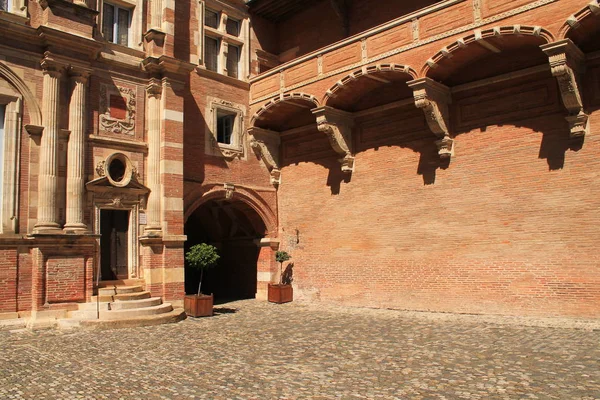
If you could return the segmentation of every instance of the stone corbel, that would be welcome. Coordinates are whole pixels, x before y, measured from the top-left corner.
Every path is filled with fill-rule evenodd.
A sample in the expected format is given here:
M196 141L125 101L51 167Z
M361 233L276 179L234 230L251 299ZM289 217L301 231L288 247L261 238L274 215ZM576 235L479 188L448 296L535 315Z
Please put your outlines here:
M584 137L589 131L589 115L584 112L582 97L580 90L579 79L584 70L585 54L569 39L565 39L559 41L540 46L549 58L552 75L557 79L563 103L569 114L566 118L569 124L571 138L575 138Z
M413 88L413 93L416 107L423 110L428 125L431 131L440 139L435 142L438 149L438 153L441 158L450 158L454 153L454 140L450 137L449 128L449 115L448 106L451 102L451 96L449 88L429 78L422 78L408 82L409 87Z
M353 119L352 114L332 108L327 106L323 106L312 110L316 117L318 130L327 134L329 140L335 152L343 156L339 161L342 165L341 170L346 173L352 173L354 170L354 157L352 137Z
M280 133L256 127L251 127L247 130L250 137L250 145L255 152L262 160L269 170L271 177L271 184L277 187L281 184L281 175L279 159Z

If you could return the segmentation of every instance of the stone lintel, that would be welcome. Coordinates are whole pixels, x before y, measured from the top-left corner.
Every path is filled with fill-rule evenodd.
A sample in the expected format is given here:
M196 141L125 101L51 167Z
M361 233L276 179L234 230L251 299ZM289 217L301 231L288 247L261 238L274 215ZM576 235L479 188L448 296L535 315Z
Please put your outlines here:
M353 114L326 106L323 106L311 110L316 117L318 130L326 134L335 152L343 156L339 161L342 165L342 171L348 173L352 173L354 169L354 156L352 136L352 131L354 123Z

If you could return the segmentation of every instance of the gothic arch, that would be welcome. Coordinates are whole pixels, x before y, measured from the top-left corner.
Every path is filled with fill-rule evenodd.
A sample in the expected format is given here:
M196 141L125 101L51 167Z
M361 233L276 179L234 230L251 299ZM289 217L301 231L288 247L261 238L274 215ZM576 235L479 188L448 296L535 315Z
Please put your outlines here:
M501 52L501 49L489 44L486 40L502 37L514 36L525 37L534 37L539 38L542 44L553 42L554 38L550 32L541 26L512 25L508 26L498 26L482 30L477 29L470 34L459 39L451 43L439 51L427 61L421 70L421 77L430 77L432 71L436 70L440 65L444 61L452 58L470 45L476 43L493 52Z
M584 7L579 10L575 13L569 16L559 31L559 39L564 39L568 37L571 32L579 27L583 21L595 15L600 17L600 0L592 0Z
M361 69L354 71L337 82L329 89L327 91L323 99L322 103L326 105L330 99L335 96L337 92L341 90L352 82L361 77L364 77L383 72L396 72L406 74L409 76L409 80L416 79L418 76L417 72L409 66L391 63L387 64L379 64L367 66L363 66Z
M10 83L23 97L26 106L29 113L30 124L36 126L42 126L42 115L40 106L36 99L29 89L25 82L9 67L0 61L0 76Z
M235 188L227 187L227 185L207 184L200 187L192 192L187 196L184 217L186 223L189 218L197 209L210 200L221 199L226 199L234 201L239 201L252 208L261 219L266 228L265 235L277 235L277 216L265 200L252 190L241 186L236 186Z
M273 98L263 105L252 117L251 122L251 126L255 126L256 121L264 116L265 113L267 113L274 107L281 103L293 101L298 100L314 104L314 108L319 107L320 103L317 98L313 95L308 94L304 93L285 93Z

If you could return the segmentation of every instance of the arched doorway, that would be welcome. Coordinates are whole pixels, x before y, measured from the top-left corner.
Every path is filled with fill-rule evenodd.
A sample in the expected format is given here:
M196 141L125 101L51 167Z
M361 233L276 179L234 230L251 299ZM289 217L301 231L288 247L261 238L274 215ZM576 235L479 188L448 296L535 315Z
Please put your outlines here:
M217 302L238 299L255 298L257 287L257 263L259 255L259 240L265 236L266 228L261 218L252 207L242 201L233 199L212 199L201 204L188 218L185 227L185 234L187 235L186 252L192 245L205 242L216 246L221 257L217 267L204 273L202 285L202 292L206 294L213 293ZM185 289L187 294L193 294L197 292L200 275L197 271L186 268L185 273Z

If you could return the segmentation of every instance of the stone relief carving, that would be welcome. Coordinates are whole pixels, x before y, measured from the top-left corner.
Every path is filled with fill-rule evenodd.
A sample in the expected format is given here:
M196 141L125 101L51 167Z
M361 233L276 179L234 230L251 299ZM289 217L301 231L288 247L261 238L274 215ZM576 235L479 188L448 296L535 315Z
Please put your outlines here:
M134 135L135 126L136 98L135 89L117 86L116 89L104 84L100 84L100 128L105 131L118 134ZM120 104L115 104L117 102Z
M569 39L559 41L542 46L542 50L548 55L552 74L557 80L563 103L570 115L566 118L570 127L570 136L573 138L583 137L588 133L589 127L588 121L589 115L584 111L582 99L578 81L580 76L583 71L585 54Z
M408 82L408 85L413 88L415 103L416 107L423 110L428 126L433 133L441 139L436 142L440 158L450 158L453 154L454 142L449 133L449 117L448 106L451 102L451 97L449 88L428 78L422 78Z
M106 162L107 161L103 160L99 162L98 163L95 169L98 175L98 176L102 177L106 175L105 166Z
M224 185L225 193L225 197L227 200L231 200L233 196L234 190L235 192L235 187L234 185L229 183L225 183Z
M252 127L247 130L250 136L250 146L263 161L270 173L271 177L271 184L277 187L281 184L281 175L279 163L279 155L280 137L278 132L276 132L256 127Z
M352 114L326 106L311 110L315 114L317 119L317 126L318 130L326 134L335 152L343 156L339 161L342 165L342 171L346 173L352 173L354 169L354 159L352 141L352 135L353 121Z

